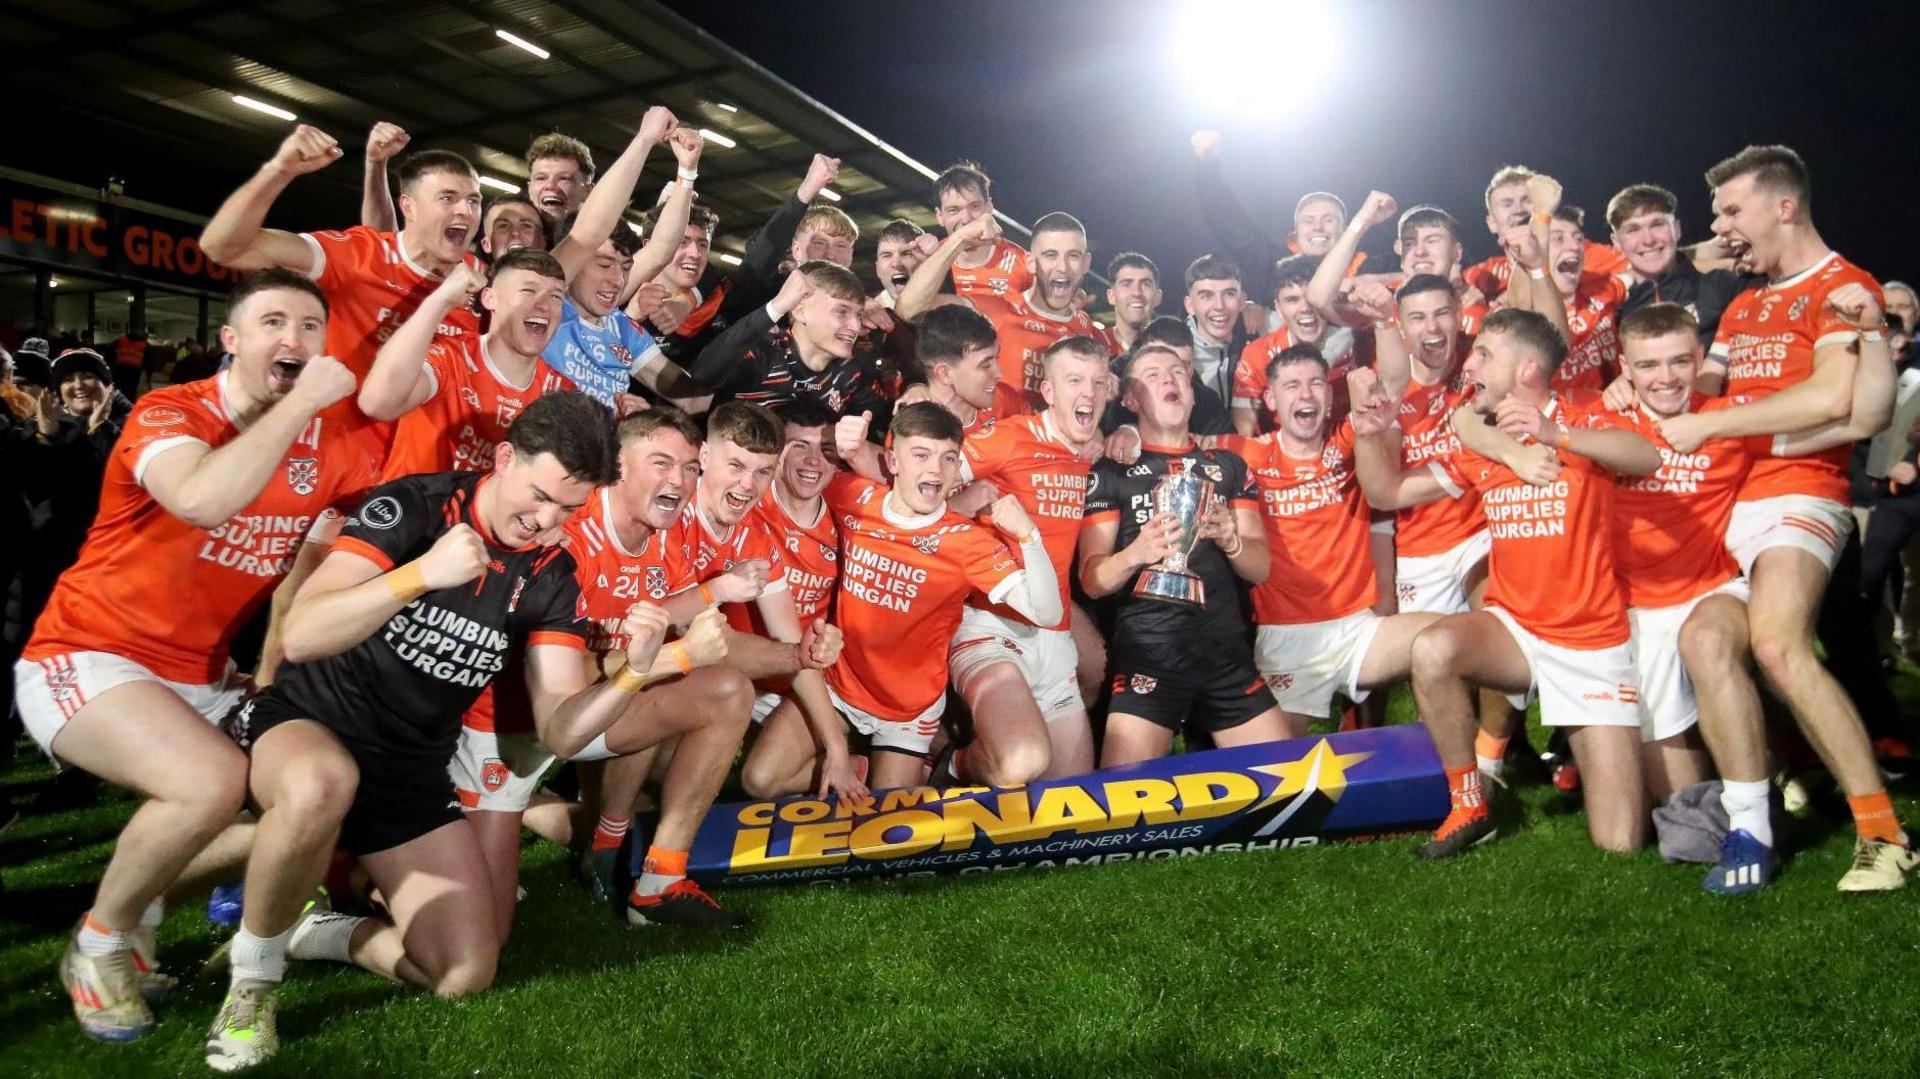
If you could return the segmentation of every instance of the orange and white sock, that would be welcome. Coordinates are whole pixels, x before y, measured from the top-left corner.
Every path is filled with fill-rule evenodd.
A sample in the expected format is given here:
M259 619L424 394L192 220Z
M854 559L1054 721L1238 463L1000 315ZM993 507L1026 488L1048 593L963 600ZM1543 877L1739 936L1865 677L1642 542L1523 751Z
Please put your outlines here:
M635 894L641 896L658 895L675 883L685 878L689 853L655 846L649 847L641 872L634 885Z
M1869 795L1849 796L1848 803L1860 838L1880 840L1904 846L1908 845L1908 839L1895 814L1889 795L1884 790Z
M1504 758L1509 739L1505 737L1497 737L1482 729L1477 731L1475 739L1475 747L1476 763L1478 770L1495 779L1501 778L1504 767Z

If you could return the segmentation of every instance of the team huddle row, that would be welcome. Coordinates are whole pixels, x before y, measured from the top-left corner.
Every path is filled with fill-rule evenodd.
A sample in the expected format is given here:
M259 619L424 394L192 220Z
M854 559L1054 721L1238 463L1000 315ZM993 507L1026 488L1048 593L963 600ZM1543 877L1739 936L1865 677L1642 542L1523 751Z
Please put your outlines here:
M59 970L85 1032L110 1041L140 1037L165 990L152 939L168 898L245 873L243 921L229 948L232 986L206 1042L209 1066L235 1071L276 1051L272 997L290 958L347 962L448 995L486 988L513 922L521 828L566 835L577 807L539 787L557 760L585 766L585 876L636 925L740 925L684 873L694 831L734 768L748 793L866 799L869 789L930 782L1008 786L1166 755L1177 733L1225 747L1297 736L1335 704L1407 680L1447 772L1452 811L1419 854L1445 858L1492 838L1502 754L1529 695L1571 739L1595 844L1624 852L1644 843L1654 801L1717 773L1732 826L1707 891L1752 892L1776 871L1756 666L1790 709L1851 799L1861 840L1842 890L1897 889L1915 867L1856 711L1814 656L1813 612L1848 531L1847 447L1888 424L1894 377L1879 286L1820 241L1804 163L1785 147L1752 147L1709 170L1715 241L1682 251L1672 194L1642 184L1611 201L1614 248L1593 244L1549 177L1507 167L1488 185L1486 218L1504 253L1465 267L1455 218L1373 192L1353 218L1331 194L1301 199L1291 255L1257 267L1209 254L1185 270L1185 319L1161 317L1158 268L1132 252L1110 263L1111 326L1084 311L1091 248L1078 220L1049 213L1024 249L999 235L985 172L955 165L934 186L943 240L899 220L879 236L872 292L849 270L858 230L819 194L839 165L820 157L728 277L707 266L715 216L694 201L702 139L657 107L603 174L577 141L546 135L529 150L530 189L482 208L472 165L446 151L417 151L387 174L407 135L383 123L368 138L366 223L339 232L289 233L263 226L279 193L342 155L333 137L301 126L207 224L201 245L242 277L221 332L229 369L140 399L109 462L99 515L79 562L62 578L15 672L23 718L46 752L143 795ZM621 227L649 154L665 146L677 172L640 228ZM367 914L332 909L320 884L342 880L336 851L349 855L380 900ZM268 643L249 683L228 658L236 632L265 605ZM637 805L658 810L630 891L613 883ZM1397 271L1361 273L1364 234L1394 226ZM950 699L971 718L962 737L942 721ZM1204 190L1218 143L1197 139Z

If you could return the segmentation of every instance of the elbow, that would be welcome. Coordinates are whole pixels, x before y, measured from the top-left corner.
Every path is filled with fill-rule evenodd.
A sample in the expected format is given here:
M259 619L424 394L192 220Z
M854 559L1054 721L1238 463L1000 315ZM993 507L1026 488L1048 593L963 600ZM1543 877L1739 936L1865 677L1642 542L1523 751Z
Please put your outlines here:
M376 421L389 422L399 418L401 410L393 407L384 395L372 392L364 388L355 398L359 410L369 418Z
M282 633L281 646L286 662L303 663L312 662L326 657L320 645L300 619L290 613Z
M212 261L225 265L238 258L245 249L233 243L230 238L216 233L210 229L203 232L198 239L198 243L203 253Z
M190 498L168 508L175 516L196 528L210 531L218 528L225 524L231 515L224 507L213 505L202 499Z

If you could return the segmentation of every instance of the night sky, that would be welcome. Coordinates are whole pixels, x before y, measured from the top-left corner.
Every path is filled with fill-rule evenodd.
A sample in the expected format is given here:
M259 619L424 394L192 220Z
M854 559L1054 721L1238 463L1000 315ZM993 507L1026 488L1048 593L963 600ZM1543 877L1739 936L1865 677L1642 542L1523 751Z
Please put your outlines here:
M1170 278L1212 243L1194 208L1188 135L1201 126L1223 130L1227 176L1254 215L1283 232L1298 194L1327 187L1355 207L1376 186L1408 205L1436 201L1461 219L1470 259L1493 253L1480 198L1486 179L1498 164L1525 163L1560 178L1568 201L1588 209L1588 235L1605 243L1604 202L1629 182L1654 181L1678 193L1684 243L1705 238L1708 219L1704 169L1750 142L1785 142L1801 152L1813 170L1815 218L1828 242L1881 278L1920 276L1920 185L1915 185L1920 108L1920 4L1463 2L1366 1L1332 4L1341 37L1338 69L1317 88L1289 80L1289 51L1312 44L1275 42L1263 51L1263 85L1297 103L1292 113L1267 124L1206 113L1175 64L1169 40L1181 5L1170 1L894 3L816 0L794 15L768 20L764 5L668 0L670 6L814 97L937 170L960 157L980 158L994 178L997 208L1026 223L1061 208L1086 222L1098 269L1120 249L1145 250ZM1367 249L1384 251L1391 237L1376 229ZM1220 24L1222 42L1246 28Z

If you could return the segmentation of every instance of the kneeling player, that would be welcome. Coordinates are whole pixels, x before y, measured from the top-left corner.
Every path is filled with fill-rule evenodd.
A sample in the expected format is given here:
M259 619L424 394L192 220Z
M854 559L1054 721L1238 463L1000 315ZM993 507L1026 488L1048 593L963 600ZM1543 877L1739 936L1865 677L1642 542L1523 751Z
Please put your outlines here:
M1583 781L1590 836L1602 848L1628 852L1642 844L1649 819L1639 760L1638 680L1632 661L1628 620L1607 533L1614 473L1646 476L1659 468L1660 456L1646 440L1628 431L1601 429L1612 421L1596 401L1579 402L1548 390L1553 371L1566 354L1565 341L1543 315L1509 308L1489 317L1468 359L1464 374L1477 393L1470 406L1455 414L1462 449L1416 472L1403 471L1386 434L1396 406L1358 373L1352 390L1368 402L1355 416L1361 481L1373 505L1392 510L1477 488L1493 535L1485 610L1450 616L1423 631L1413 642L1413 683L1417 707L1435 742L1448 777L1453 810L1420 855L1431 859L1454 854L1496 835L1474 755L1474 685L1518 695L1539 691L1543 723L1573 728L1571 739ZM1485 422L1497 417L1502 427L1534 439L1524 446Z
M1273 741L1286 736L1286 724L1255 664L1240 611L1239 582L1261 583L1268 575L1270 554L1245 462L1231 452L1198 448L1187 427L1194 403L1190 365L1169 347L1147 344L1126 360L1123 404L1137 414L1142 447L1138 462L1128 467L1103 459L1092 470L1080 541L1080 584L1095 599L1123 591L1112 649L1113 691L1100 763L1109 767L1164 756L1190 712L1221 746ZM1194 472L1212 484L1214 492L1186 566L1203 583L1205 604L1197 607L1131 595L1137 575L1172 553L1181 525L1155 509L1154 491L1164 476Z
M1283 349L1268 365L1264 404L1278 419L1277 430L1257 438L1226 436L1216 442L1245 460L1260 496L1271 561L1268 577L1252 590L1258 668L1282 710L1288 738L1304 736L1310 718L1327 718L1336 691L1358 704L1372 689L1405 679L1409 671L1411 642L1438 614L1414 613L1383 616L1372 610L1379 597L1375 569L1368 545L1370 513L1353 472L1355 431L1349 419L1328 433L1332 399L1326 362L1314 346L1302 345Z
M357 855L386 900L390 921L368 919L325 946L378 973L450 995L482 989L492 982L500 941L486 862L472 826L463 819L446 767L458 737L460 716L514 654L522 655L537 730L548 750L570 756L614 725L646 684L725 657L717 616L685 642L662 649L666 612L637 603L625 622L630 666L594 685L582 656L589 634L570 554L549 544L566 518L619 473L617 447L605 407L583 394L565 391L537 399L510 427L490 473L441 473L404 478L375 489L291 605L285 623L286 662L274 687L244 707L231 732L251 758L250 793L261 814L249 863L243 920L231 948L232 985L205 1047L208 1065L227 1072L263 1061L277 1049L272 992L284 975L289 937L336 844Z
M947 651L937 643L951 640L960 623L967 595L976 591L1035 625L1058 625L1065 613L1058 584L1040 533L1017 499L1006 495L992 505L993 529L1015 542L1018 559L998 535L949 510L945 499L958 483L963 432L960 421L939 405L918 401L896 411L885 465L895 478L889 488L843 472L827 487L827 505L840 521L840 575L835 611L846 636L842 659L827 673L834 706L871 745L870 786L880 788L914 785L925 779L927 758L944 709L949 670Z

